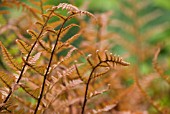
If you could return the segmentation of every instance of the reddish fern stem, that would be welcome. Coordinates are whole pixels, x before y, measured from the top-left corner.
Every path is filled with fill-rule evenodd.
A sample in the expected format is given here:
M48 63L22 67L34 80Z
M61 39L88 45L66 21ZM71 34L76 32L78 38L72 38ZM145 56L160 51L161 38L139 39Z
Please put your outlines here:
M82 110L81 114L84 114L85 110L85 108L87 101L87 97L89 85L92 78L92 75L96 68L100 66L100 64L108 62L114 62L118 64L122 64L123 65L122 63L114 60L104 60L106 61L101 61L95 66L93 68L88 79L87 83L86 84L86 88L84 98L83 107L82 105ZM126 65L125 64L125 66L126 66Z
M64 25L70 17L71 16L75 14L71 14L71 15L67 17L64 21L61 26L58 34L57 35L56 41L53 49L51 54L48 66L46 70L46 72L44 76L43 82L40 95L38 101L38 102L35 109L34 114L36 114L38 110L39 104L40 106L41 99L42 99L45 86L46 79L51 65L53 58L53 56L55 52L56 47L58 44L59 39L62 29L64 26Z
M91 78L93 73L98 66L97 64L92 70L88 79L87 83L86 84L86 88L84 98L83 107L82 105L82 110L81 114L84 114L84 112L87 100L87 95L90 82L92 78Z
M87 100L87 97L89 85L92 78L92 75L95 70L98 66L100 66L101 63L109 61L107 60L105 61L101 61L94 67L93 68L88 79L87 83L86 84L86 88L84 98L83 107L82 105L82 110L81 114L84 114L86 104Z
M44 24L44 25L41 30L41 31L38 36L36 40L32 46L26 58L26 61L28 62L30 56L33 50L39 39L43 32L46 25L47 25L48 19L49 21L51 14L52 16L53 11L52 10L48 17L45 23ZM22 68L21 72L18 79L17 79L16 83L17 85L20 81L24 72L25 68L27 65L27 63L24 63L23 67ZM12 94L12 90L11 89L8 95L4 101L3 103L6 103L9 99ZM1 106L0 110L2 108Z

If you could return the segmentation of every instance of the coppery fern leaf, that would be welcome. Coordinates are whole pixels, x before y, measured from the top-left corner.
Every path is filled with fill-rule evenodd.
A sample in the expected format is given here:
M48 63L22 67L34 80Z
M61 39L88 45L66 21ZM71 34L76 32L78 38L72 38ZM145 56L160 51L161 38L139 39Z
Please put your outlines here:
M55 12L53 14L63 20L67 19L66 18L66 17Z
M19 48L23 54L28 54L31 48L32 47L25 42L21 40L17 39L16 41L18 45Z
M57 66L70 58L71 58L72 53L76 50L78 49L74 47L71 49L70 50L65 57L62 58L57 64Z
M30 57L29 62L28 60L29 64L32 64L33 65L40 59L41 53L42 52L39 52L32 57Z
M66 84L66 88L70 89L71 87L73 89L75 87L83 83L82 82L80 79L74 79L76 80L72 80L67 83Z
M50 44L48 44L42 40L38 40L39 43L42 48L49 53L51 53L51 49L52 50L49 45Z
M15 61L12 56L7 50L2 43L1 41L0 44L3 56L6 63L13 69L17 71L21 71L22 67L22 66Z
M65 45L69 45L70 44L78 38L81 34L81 32L78 33L74 35L65 42L64 41Z
M2 71L0 71L0 78L1 82L2 82L10 89L12 89L12 85L15 81L15 77L10 74L10 75Z
M23 88L21 89L24 89L24 91L35 99L37 100L40 92L40 88L32 89L31 88L27 86L22 84L23 85L19 85Z
M75 68L78 75L82 82L87 83L87 82L82 76L79 71L76 63L78 62L76 60L75 63Z
M110 69L110 67L106 67L106 69L98 73L94 73L94 74L93 78L97 78L102 76L107 73L108 73L108 72Z
M74 6L71 4L64 3L60 3L58 6L54 6L53 9L57 9L62 8L63 11L65 9L69 12L67 13L78 14L84 14L89 16L95 18L95 16L89 12L88 11L84 11L79 9L75 6Z
M61 32L64 33L62 32L67 32L69 30L73 27L75 26L79 27L79 25L75 24L71 24L69 25L64 28L63 28Z
M29 67L38 73L43 76L46 69L46 66L40 66L28 65Z
M44 23L40 21L38 21L34 23L41 26L39 27L43 27L44 25Z
M27 33L33 37L33 38L37 38L38 36L38 35L35 31L31 30L27 30Z
M109 83L107 88L100 91L94 91L92 94L92 92L88 95L88 99L89 99L96 96L104 93L108 91L110 87L110 85Z
M41 66L37 66L32 64L28 62L23 58L22 57L23 62L30 67L30 69L34 70L35 71L41 75L43 76L46 69L46 65Z

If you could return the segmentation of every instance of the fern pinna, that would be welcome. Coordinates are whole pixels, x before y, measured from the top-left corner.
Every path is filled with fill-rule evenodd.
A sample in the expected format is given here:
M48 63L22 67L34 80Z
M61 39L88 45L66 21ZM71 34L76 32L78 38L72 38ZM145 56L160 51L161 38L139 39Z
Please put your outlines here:
M71 19L75 17L83 14L92 17L96 21L97 21L94 15L86 11L81 10L74 6L70 4L65 3L61 3L57 6L53 6L44 13L44 9L42 5L42 1L40 2L41 8L41 12L34 13L32 8L21 2L14 0L14 3L26 9L35 16L38 21L33 25L32 29L27 30L27 33L32 37L28 40L22 39L16 39L16 43L18 47L21 52L20 62L16 61L14 57L10 54L3 44L4 43L0 42L1 51L5 61L10 69L12 69L12 72L7 72L4 70L0 70L0 83L2 86L0 90L1 92L0 97L1 101L0 108L0 112L9 113L35 113L33 114L42 113L73 113L73 109L77 108L76 113L84 113L87 100L93 97L101 94L109 90L109 85L106 89L99 91L95 91L90 94L89 91L89 87L91 80L101 77L109 72L113 68L117 65L126 66L130 64L123 61L121 57L117 56L111 54L106 51L101 54L97 50L94 59L89 56L86 57L87 54L71 44L80 37L83 31L79 25L71 23L72 24L67 24ZM79 31L66 40L63 40L66 34L76 26L79 30ZM56 11L61 8L69 13L66 16L61 14ZM82 85L86 85L85 92L81 92ZM4 1L3 4L7 6L11 6L9 2ZM105 107L113 108L113 104ZM67 53L61 57L62 52ZM86 58L86 63L84 60ZM83 60L84 62L79 62ZM84 98L82 97L84 94Z

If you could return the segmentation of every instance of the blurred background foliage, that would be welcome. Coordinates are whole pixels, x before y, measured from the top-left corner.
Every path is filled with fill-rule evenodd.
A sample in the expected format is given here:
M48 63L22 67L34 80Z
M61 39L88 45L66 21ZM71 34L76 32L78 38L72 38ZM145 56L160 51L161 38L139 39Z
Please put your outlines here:
M80 8L81 9L86 10L94 14L100 18L102 22L100 24L98 28L96 26L96 31L101 32L98 38L89 40L93 42L103 41L107 39L109 42L109 50L113 53L123 56L132 64L127 72L126 76L122 80L123 84L128 87L134 83L133 75L136 75L142 80L148 77L155 77L150 82L145 90L147 91L148 95L152 97L155 101L159 103L162 108L170 107L170 85L157 74L156 74L152 64L152 61L157 48L161 47L161 51L158 58L158 62L160 66L164 69L164 74L170 77L170 20L170 7L169 0L48 0L42 4L45 5L57 5L62 2L70 3ZM15 41L18 37L16 30L20 29L21 35L28 39L30 38L25 31L28 28L30 28L30 26L28 20L21 22L12 30L3 31L2 26L10 23L14 23L19 20L23 14L23 10L22 7L14 7L8 8L1 5L0 10L7 9L11 13L0 15L0 39L7 48L11 54L18 58L18 61L22 61L19 57L19 51L16 46ZM9 67L4 64L2 57L0 55L0 69L6 69ZM39 9L39 7L33 4L28 0L19 0L25 3L32 7ZM81 47L81 43L82 43L85 36L80 39L80 40L75 42L74 45ZM153 114L157 111L151 106L148 110ZM81 23L77 18L73 20L76 23ZM90 20L86 19L88 20L87 26L91 26ZM70 37L68 36L75 33L68 33L66 37ZM62 15L67 12L61 11ZM79 31L74 28L73 31ZM33 19L29 21L33 21L36 19ZM145 82L141 85L144 86Z

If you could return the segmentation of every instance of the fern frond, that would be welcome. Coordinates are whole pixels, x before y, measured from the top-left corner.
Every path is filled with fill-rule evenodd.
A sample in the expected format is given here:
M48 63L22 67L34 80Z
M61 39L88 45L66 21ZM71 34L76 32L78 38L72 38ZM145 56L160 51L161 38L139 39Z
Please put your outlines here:
M69 25L64 28L62 28L60 36L62 38L71 28L76 26L79 27L77 24L71 24ZM52 28L50 27L47 26L46 32L47 31L56 35L58 34L59 30L50 29Z
M170 84L170 79L168 75L167 77L164 73L164 71L158 64L157 59L160 52L160 48L158 48L155 54L153 59L153 63L152 63L154 67L154 68L156 71L161 77L162 78Z
M53 29L49 28L45 30L53 34L57 35L58 33L59 32Z
M107 51L105 51L105 58L100 55L98 49L96 52L98 60L98 64L96 65L102 65L100 64L105 63L109 66L107 67L110 67L109 63L110 63L114 64L112 65L114 68L115 64L118 64L124 66L129 66L129 63L122 60L122 58L118 56L114 55L113 56L111 52L108 56ZM90 60L90 57L93 55L88 55L87 60L89 63L89 65L90 63L92 67L93 66L94 68L94 66Z
M55 12L53 14L63 20L67 19L66 18L66 17Z
M67 13L78 14L84 14L91 17L95 18L95 16L89 12L88 11L84 11L79 9L75 6L74 6L71 4L64 3L60 3L58 6L54 6L53 8L54 10L57 9L62 8L63 11L65 9L69 12Z
M35 71L41 75L43 76L46 69L46 65L40 66L34 65L28 62L23 58L22 57L23 62L30 67L30 69L34 70Z
M96 72L92 78L94 78L94 79L102 76L107 73L108 73L109 70L110 72L110 67L106 67L104 71L97 73Z
M60 3L57 7L56 5L57 9L62 8L63 11L65 9L71 12L78 12L79 10L77 7L70 4L64 3Z
M62 71L62 73L63 77L68 76L68 78L70 74L71 75L75 70L75 66L73 65L71 66L65 70Z
M48 44L42 40L38 40L38 42L43 49L49 53L51 53L51 49L52 50L49 45L50 44Z
M70 50L65 57L60 60L57 64L57 66L70 58L72 54L75 50L76 50L78 49L74 47L71 49Z
M60 39L65 35L66 35L66 32L67 34L69 30L73 27L79 27L79 25L75 24L71 24L67 26L61 30Z
M37 66L29 64L28 66L32 69L38 73L43 76L45 72L47 66L46 65L42 66Z
M94 66L90 59L90 58L92 55L93 54L89 54L86 59L87 59L88 62L93 69L94 67Z
M5 71L0 71L0 80L10 89L12 89L12 85L15 81L15 77L10 74L10 75L4 72Z
M18 47L21 51L23 54L28 54L31 48L32 47L25 42L21 40L17 39L16 41L18 45Z
M38 21L34 23L41 26L39 27L43 27L44 25L44 23L40 21Z
M75 61L75 68L78 75L82 82L83 81L84 83L88 83L86 81L81 75L78 69L77 65L77 61Z
M23 88L21 89L24 89L24 91L35 99L38 100L38 97L40 92L40 88L32 89L29 87L25 85L19 85Z
M98 62L96 63L92 63L90 59L92 56L92 54L89 54L87 58L88 63L90 64L91 68L92 69L90 73L86 84L86 88L84 96L84 100L82 108L82 114L83 114L85 109L86 103L88 99L87 98L88 90L90 82L93 78L92 78L95 73L99 67L100 69L101 67L101 66L104 62L107 66L108 67L112 66L108 64L110 63L111 65L112 63L114 68L115 65L114 64L118 64L122 66L127 66L130 64L122 60L123 59L117 56L113 56L112 54L108 55L106 52L108 51L105 51L105 56L104 58L100 55L98 49L96 52L98 60ZM105 64L104 67L106 67Z
M53 21L55 22L48 23L47 28L55 28L59 26L63 23L63 20L59 20L57 21Z
M37 59L38 61L40 57L42 52L39 52L32 57L30 57L28 62L30 62L28 63L34 65L37 61Z
M22 67L22 66L15 61L12 56L7 50L2 43L1 41L0 44L3 56L6 63L13 69L19 71L21 71Z
M79 25L75 24L71 24L69 25L64 28L63 28L61 32L64 33L62 32L66 32L71 29L71 28L76 26L79 27Z
M91 93L88 95L88 99L89 99L98 95L102 94L106 92L110 89L110 85L109 83L107 88L100 91L95 91Z
M33 38L37 38L38 36L38 35L35 31L31 30L27 30L27 33L33 37Z
M65 42L64 41L65 45L69 45L70 44L74 41L81 35L81 30L80 32L74 35Z
M76 80L72 80L67 83L66 84L66 88L68 89L72 88L73 89L77 86L83 83L82 82L80 79L74 79Z

